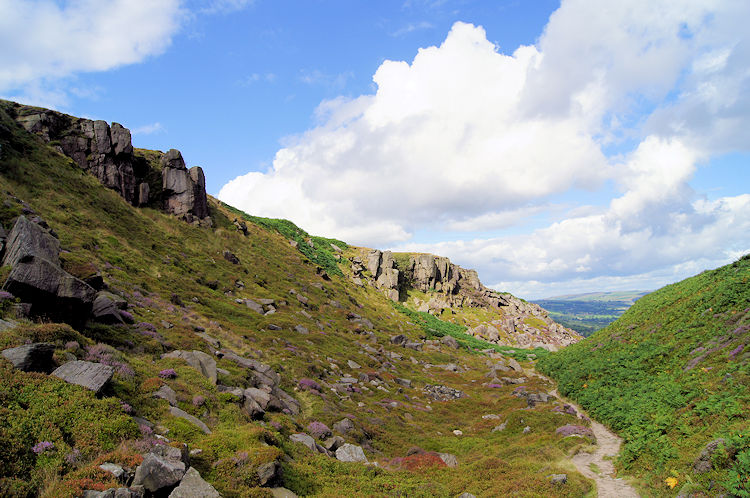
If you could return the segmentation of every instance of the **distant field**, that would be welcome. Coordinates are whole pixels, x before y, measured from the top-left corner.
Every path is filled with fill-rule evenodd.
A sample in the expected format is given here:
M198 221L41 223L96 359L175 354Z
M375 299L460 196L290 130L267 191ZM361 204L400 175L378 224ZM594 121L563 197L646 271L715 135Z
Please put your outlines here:
M565 326L574 330L587 337L619 318L637 299L648 293L641 291L621 291L619 292L601 292L571 295L557 296L545 299L533 301L548 311L551 318Z

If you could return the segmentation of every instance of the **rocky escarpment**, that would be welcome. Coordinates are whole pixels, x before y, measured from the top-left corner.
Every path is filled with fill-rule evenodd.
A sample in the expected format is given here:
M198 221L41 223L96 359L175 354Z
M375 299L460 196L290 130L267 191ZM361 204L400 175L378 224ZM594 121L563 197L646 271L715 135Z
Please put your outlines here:
M63 154L69 157L84 170L96 177L103 185L115 191L130 204L137 206L154 205L189 222L205 226L211 225L205 188L205 179L202 169L196 166L188 170L180 152L173 149L162 155L160 162L161 174L154 174L153 167L147 160L135 154L129 130L118 123L109 124L105 121L80 118L41 108L5 102L14 120L26 130L36 135ZM153 181L161 175L161 183Z
M399 255L398 261L391 251L369 250L352 259L351 271L354 282L360 285L366 283L380 290L392 300L406 299L408 290L412 289L427 293L425 300L415 296L410 304L418 311L439 315L445 310L454 310L458 308L483 308L494 312L489 320L473 322L467 333L493 343L523 347L541 347L552 350L577 342L583 337L553 321L544 309L535 304L526 302L507 293L500 293L486 287L481 283L475 270L466 269L452 263L449 258L427 254Z

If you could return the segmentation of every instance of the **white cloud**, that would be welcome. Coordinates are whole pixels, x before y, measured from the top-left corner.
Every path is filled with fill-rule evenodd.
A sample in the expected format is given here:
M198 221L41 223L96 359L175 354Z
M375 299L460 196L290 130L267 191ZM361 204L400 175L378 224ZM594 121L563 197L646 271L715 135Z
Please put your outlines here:
M178 0L118 0L103 2L96 0L60 1L46 0L33 0L22 2L11 0L0 0L0 72L0 92L22 92L28 84L39 84L40 80L53 80L66 77L78 72L101 71L144 60L148 56L161 53L169 44L180 23L181 13Z
M318 126L287 140L268 171L239 177L220 190L221 199L256 214L290 218L312 232L339 237L356 244L436 252L479 271L486 282L605 282L605 278L653 281L660 275L674 275L696 261L725 262L732 254L750 249L750 194L710 201L690 186L695 170L717 153L733 150L747 151L750 140L750 48L742 21L750 12L750 4L738 1L644 1L603 3L590 0L566 0L551 18L536 47L521 46L511 56L499 52L480 27L456 22L442 45L420 49L412 62L384 61L375 74L376 94L324 102L317 111ZM426 244L411 240L414 233L474 230L498 230L523 217L547 211L563 196L585 189L595 192L612 183L620 191L601 205L573 208L565 219L530 232L505 237ZM620 156L605 153L611 145L624 152Z
M166 131L162 124L158 122L153 123L144 125L133 128L130 132L134 135L148 135L160 133Z
M226 14L242 10L254 4L256 0L208 0L207 5L201 8L200 12L207 14Z
M425 21L420 21L422 22L410 23L391 33L391 36L395 37L399 37L404 36L413 32L428 29L434 28L434 25L432 23Z

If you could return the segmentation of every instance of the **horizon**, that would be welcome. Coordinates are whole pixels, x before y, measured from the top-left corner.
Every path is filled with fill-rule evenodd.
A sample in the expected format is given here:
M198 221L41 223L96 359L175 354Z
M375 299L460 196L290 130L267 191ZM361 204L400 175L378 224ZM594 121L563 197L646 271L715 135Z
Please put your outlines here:
M654 289L731 262L750 251L750 113L749 38L742 24L750 5L693 1L676 7L669 2L636 2L605 6L593 1L514 3L410 0L379 3L334 1L318 5L260 0L162 1L114 3L0 0L0 62L0 97L84 117L120 122L132 131L135 147L182 151L187 163L205 169L208 193L252 215L289 219L311 234L341 239L354 245L405 252L427 252L449 257L455 264L476 270L485 286L531 300L573 294ZM30 28L39 36L23 36Z

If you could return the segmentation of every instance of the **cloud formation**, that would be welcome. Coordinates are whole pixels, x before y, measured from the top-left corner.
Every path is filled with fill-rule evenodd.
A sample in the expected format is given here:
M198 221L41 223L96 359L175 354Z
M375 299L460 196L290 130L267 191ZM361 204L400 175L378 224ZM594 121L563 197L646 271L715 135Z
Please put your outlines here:
M78 72L102 71L142 61L149 56L163 53L180 24L182 14L178 0L118 0L103 2L96 0L60 1L46 0L33 0L22 2L11 0L0 0L0 69L0 92L7 93L23 92L38 96L44 100L63 97L64 92L51 90L45 82L67 77Z
M566 0L551 17L537 45L519 47L511 56L499 52L479 26L457 22L440 46L420 49L412 62L384 61L375 74L376 94L323 102L317 112L320 125L293 138L277 153L271 170L241 176L222 187L219 198L254 214L290 218L312 232L335 236L356 244L440 253L479 270L484 281L501 283L520 290L530 280L549 284L566 281L603 282L605 277L652 282L656 275L673 275L699 259L717 265L750 247L750 194L710 200L689 185L697 168L719 153L748 150L750 106L750 49L741 20L750 15L750 6L744 2L689 1L681 3L645 1L606 4L589 0ZM620 190L606 204L573 209L563 219L526 233L466 240L458 231L497 230L523 222L530 216L548 210L558 197L581 191L605 192L604 185ZM413 239L416 232L454 231L458 240L426 244Z

